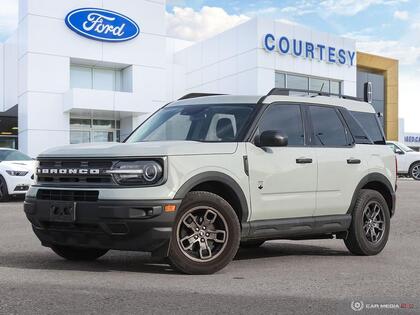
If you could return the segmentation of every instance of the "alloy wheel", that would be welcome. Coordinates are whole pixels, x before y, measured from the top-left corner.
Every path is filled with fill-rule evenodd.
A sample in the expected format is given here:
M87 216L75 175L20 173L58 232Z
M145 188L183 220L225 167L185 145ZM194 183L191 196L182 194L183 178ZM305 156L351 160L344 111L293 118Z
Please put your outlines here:
M375 244L379 243L384 235L385 229L385 216L384 211L382 207L379 203L375 201L370 201L366 206L363 213L363 230L366 238L370 243Z
M420 164L416 165L415 165L412 170L412 174L413 178L416 178L414 179L419 180L420 178Z
M177 241L182 253L190 259L197 262L208 262L217 258L225 249L228 239L228 233L226 220L219 211L211 207L203 206L199 206L191 209L186 212L179 221L177 228Z

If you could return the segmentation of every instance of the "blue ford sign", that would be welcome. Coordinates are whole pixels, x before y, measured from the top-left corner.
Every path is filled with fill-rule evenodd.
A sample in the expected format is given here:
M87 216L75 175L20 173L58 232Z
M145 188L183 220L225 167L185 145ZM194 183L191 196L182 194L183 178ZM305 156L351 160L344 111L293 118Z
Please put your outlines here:
M88 38L102 41L113 42L118 42L130 40L134 38L139 34L140 30L137 24L131 19L119 13L108 10L96 8L79 8L68 13L65 19L65 23L70 29L79 34Z
M300 57L310 59L315 59L329 63L341 64L342 65L346 64L350 66L355 66L355 51L347 50L330 46L320 43L316 43L309 41L304 41L297 39L291 39L285 36L281 36L277 38L272 34L268 33L263 38L263 48L268 52L276 51L281 54L291 54L296 57Z

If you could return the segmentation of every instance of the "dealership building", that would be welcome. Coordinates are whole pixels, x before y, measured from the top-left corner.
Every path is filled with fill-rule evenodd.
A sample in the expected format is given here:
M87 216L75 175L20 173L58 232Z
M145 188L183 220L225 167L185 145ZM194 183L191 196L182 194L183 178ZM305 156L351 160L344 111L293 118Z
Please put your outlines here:
M378 113L388 139L398 140L398 61L357 51L354 40L316 31L300 26L262 18L255 18L208 39L194 43L169 37L166 33L165 0L74 0L68 1L46 0L20 0L18 29L10 38L0 45L0 146L16 147L34 157L48 147L85 142L122 141L147 115L170 101L192 92L235 94L265 94L274 87L292 88L369 98Z

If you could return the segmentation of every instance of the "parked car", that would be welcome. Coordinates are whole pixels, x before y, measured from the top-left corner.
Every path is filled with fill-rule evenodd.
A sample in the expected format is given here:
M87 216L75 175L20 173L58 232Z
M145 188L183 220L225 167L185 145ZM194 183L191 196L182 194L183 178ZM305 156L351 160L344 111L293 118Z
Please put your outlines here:
M23 195L27 192L29 188L34 182L34 175L36 167L36 161L19 151L12 149L4 148L0 148L0 201L5 201L9 200L9 197L15 195Z
M93 260L105 254L109 249L147 251L167 258L178 271L191 274L213 273L225 267L235 256L239 246L255 248L270 239L304 239L341 238L351 253L358 255L374 255L380 253L387 242L390 229L390 219L395 209L396 167L394 155L386 145L383 132L371 104L353 100L321 96L303 97L283 95L290 90L275 89L265 96L210 96L191 94L167 105L154 114L132 133L124 143L90 144L67 146L47 150L38 157L37 182L28 192L25 204L25 212L42 244L68 260ZM357 116L369 124L363 127Z
M392 141L388 141L387 144L392 149L396 156L398 164L398 174L404 176L408 176L416 180L420 180L420 153L413 150L404 144L402 143Z

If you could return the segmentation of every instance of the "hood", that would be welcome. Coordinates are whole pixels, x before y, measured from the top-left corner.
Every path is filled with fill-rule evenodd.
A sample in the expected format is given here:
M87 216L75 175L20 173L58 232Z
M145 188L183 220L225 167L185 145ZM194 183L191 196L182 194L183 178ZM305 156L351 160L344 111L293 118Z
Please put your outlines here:
M420 157L420 152L412 151L408 152L405 152L406 154L412 156L416 156Z
M34 172L36 167L37 162L33 160L30 160L26 161L4 161L0 162L0 167L7 170L26 171Z
M238 144L236 143L199 142L189 141L160 141L158 142L119 143L100 143L76 144L53 148L45 151L39 155L39 158L46 157L130 157L157 156L201 155L216 154L231 154L235 152Z

